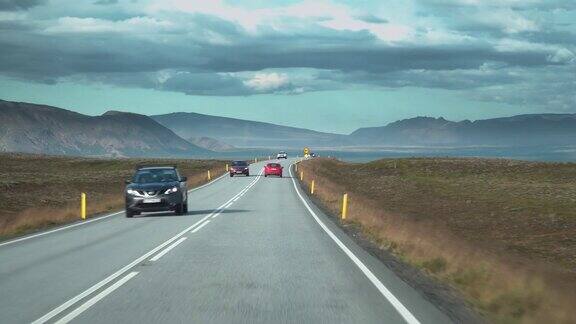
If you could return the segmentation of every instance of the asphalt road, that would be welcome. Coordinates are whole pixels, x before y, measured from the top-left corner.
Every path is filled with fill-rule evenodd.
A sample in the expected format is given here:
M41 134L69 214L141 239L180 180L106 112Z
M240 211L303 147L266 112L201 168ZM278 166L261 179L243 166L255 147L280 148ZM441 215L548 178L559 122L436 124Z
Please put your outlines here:
M293 160L284 161L285 178L266 178L259 175L264 163L252 164L250 177L224 177L189 194L189 214L177 217L169 213L145 214L129 220L121 213L85 224L62 228L53 232L0 244L0 323L11 323L195 323L450 323L447 317L377 260L356 245L301 193L288 173L288 166Z

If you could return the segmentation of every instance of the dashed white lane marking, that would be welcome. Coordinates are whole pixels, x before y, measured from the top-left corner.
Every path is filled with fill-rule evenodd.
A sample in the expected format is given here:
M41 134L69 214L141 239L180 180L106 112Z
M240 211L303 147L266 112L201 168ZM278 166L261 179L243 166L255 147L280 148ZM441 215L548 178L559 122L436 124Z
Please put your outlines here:
M40 324L45 323L80 301L97 291L131 269L135 266L148 258L178 239L215 214L212 213L204 217L200 220L151 250L114 273L77 295L67 301L33 322L33 324ZM237 194L215 210L220 210L234 199L239 194ZM244 192L249 187L254 184L252 182L240 192ZM260 178L258 177L255 181L256 181Z
M117 278L138 264L145 260L176 240L184 235L189 231L200 224L210 216L208 215L179 233L153 249L143 255L121 269L99 282L54 309L37 320L32 323L35 324L39 324L44 323L61 313L76 303L85 298Z
M39 237L61 231L79 226L86 225L95 222L99 221L124 213L124 211L120 211L97 217L84 221L65 226L60 227L55 229L46 231L12 240L0 243L0 247L13 244L19 242L28 240L34 238ZM210 182L198 187L192 189L188 191L189 193L203 188L212 184L219 180L224 178L227 174L227 173L215 179Z
M125 276L121 279L92 298L87 301L83 304L55 323L57 324L64 324L68 323L88 309L102 299L117 289L138 274L138 272L131 272Z
M171 250L183 242L183 241L187 239L186 237L181 237L180 239L173 243L169 246L160 252L150 259L150 261L156 261L166 254ZM204 225L200 225L197 229L203 226Z

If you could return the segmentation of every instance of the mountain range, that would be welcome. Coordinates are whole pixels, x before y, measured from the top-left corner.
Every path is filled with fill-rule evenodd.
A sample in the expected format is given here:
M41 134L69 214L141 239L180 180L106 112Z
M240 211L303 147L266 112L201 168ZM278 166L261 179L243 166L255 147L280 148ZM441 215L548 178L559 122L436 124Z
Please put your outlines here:
M132 113L110 111L100 116L88 116L67 110L49 106L5 101L0 100L0 151L9 152L19 152L66 155L107 156L148 156L152 157L171 156L192 156L210 153L210 152L181 138L168 129L146 116Z
M187 140L191 143L198 146L212 151L219 152L228 151L236 149L235 147L229 144L220 141L210 137L192 137Z
M109 111L100 116L89 116L63 109L49 106L0 100L0 151L68 155L133 157L139 156L160 157L192 157L215 156L248 148L285 149L300 149L305 146L316 148L407 146L441 147L452 146L500 146L505 147L573 145L576 141L576 114L537 114L472 121L453 122L442 118L419 117L397 121L381 127L360 128L349 135L335 134L253 121L191 113L175 113L151 116L115 111Z
M572 145L576 142L576 114L532 114L527 115L471 121L467 120L459 122L448 121L443 118L420 117L397 121L382 127L361 128L350 134L351 141L356 144L367 145L388 145L403 146L410 145L433 146L488 146L506 146L517 147L521 146Z
M176 112L168 114L151 116L151 118L173 131L182 138L190 138L209 137L236 147L249 148L301 148L305 146L330 146L347 136L320 132L307 129L284 126L268 123L231 118L206 115L195 113Z

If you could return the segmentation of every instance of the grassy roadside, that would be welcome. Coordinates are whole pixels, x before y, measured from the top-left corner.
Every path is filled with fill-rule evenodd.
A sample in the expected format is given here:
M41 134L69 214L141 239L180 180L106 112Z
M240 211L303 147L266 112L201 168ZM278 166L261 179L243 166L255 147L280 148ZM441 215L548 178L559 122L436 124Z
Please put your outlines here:
M46 156L23 154L0 154L0 239L30 232L39 229L76 220L79 218L79 198L81 192L87 192L87 213L91 215L122 209L123 202L124 181L132 176L135 167L139 164L176 164L182 174L188 177L188 186L191 188L207 182L207 171L210 170L213 177L224 174L226 161L206 160L139 159L106 159Z
M316 180L315 199L334 215L339 215L343 193L348 192L350 201L348 220L342 224L360 226L364 235L383 249L389 250L404 261L421 269L429 275L453 287L490 321L497 323L573 323L576 316L576 241L576 164L542 163L479 159L422 158L418 159L387 159L364 164L353 164L327 159L316 159L302 162L298 169L304 172L303 187L308 187L311 180Z

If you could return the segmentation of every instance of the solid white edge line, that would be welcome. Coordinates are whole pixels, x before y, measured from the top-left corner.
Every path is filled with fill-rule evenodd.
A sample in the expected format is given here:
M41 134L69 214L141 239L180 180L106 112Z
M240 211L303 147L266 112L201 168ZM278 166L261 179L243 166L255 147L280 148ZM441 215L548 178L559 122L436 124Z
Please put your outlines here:
M150 259L150 261L154 261L153 262L158 260L163 256L187 239L186 237L181 237L180 239L173 243L169 246L160 252Z
M95 296L87 301L83 304L56 322L56 324L64 324L68 323L88 309L105 297L117 289L138 274L138 272L131 272L118 281Z
M195 233L210 222L210 220L206 220L205 222L191 231L191 233ZM220 213L216 214L217 215ZM214 217L213 215L212 217Z
M379 291L390 303L406 321L408 324L421 324L416 318L383 284L360 259L335 235L322 221L311 208L300 192L294 179L292 173L292 165L290 165L289 171L295 191L306 208L320 226L341 249L356 265L365 275Z
M90 295L126 272L141 262L145 260L176 240L215 214L211 213L166 241L143 255L114 273L67 301L33 322L31 324L41 324L45 323L54 317L58 315L76 303ZM215 210L220 210L239 194L236 195L221 205ZM256 181L260 178L258 177L255 181Z
M113 216L124 213L126 211L122 210L113 213L97 217L92 218L88 220L64 226L51 230L30 235L15 239L0 243L0 247L42 236L83 225L86 225L90 223L106 219ZM216 182L217 181L225 177L227 175L226 173L221 176L199 187L194 188L188 191L188 193L201 189Z
M9 245L15 243L50 234L82 225L86 225L87 224L105 219L119 214L124 213L124 211L119 211L114 213L94 218L84 221L68 225L44 232L39 233L23 237L0 243L0 247L2 246Z

